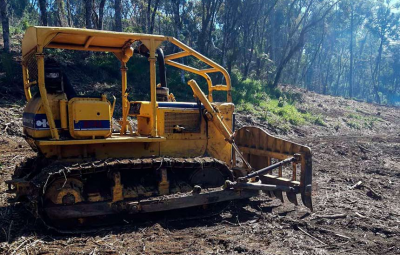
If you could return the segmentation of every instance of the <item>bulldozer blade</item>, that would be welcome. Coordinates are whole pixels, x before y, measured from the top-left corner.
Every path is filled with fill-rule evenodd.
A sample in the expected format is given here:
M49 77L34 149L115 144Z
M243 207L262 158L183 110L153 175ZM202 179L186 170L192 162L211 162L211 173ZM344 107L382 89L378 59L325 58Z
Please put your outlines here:
M292 192L286 192L287 197L289 201L297 206L298 204L296 193Z
M273 191L273 195L274 194L276 198L280 199L283 204L284 202L282 191L278 190L274 190L276 191Z
M251 165L254 170L261 171L266 168L291 159L295 159L294 163L298 171L290 171L282 167L278 173L273 169L266 173L262 172L258 177L263 184L289 187L293 190L288 191L284 189L280 189L280 191L264 192L268 195L273 195L283 201L282 191L286 192L287 199L293 204L298 205L297 194L301 194L301 199L304 205L313 211L312 200L312 156L310 148L306 146L288 141L271 135L257 127L245 126L235 132L234 140L239 150ZM278 161L278 163L271 163Z

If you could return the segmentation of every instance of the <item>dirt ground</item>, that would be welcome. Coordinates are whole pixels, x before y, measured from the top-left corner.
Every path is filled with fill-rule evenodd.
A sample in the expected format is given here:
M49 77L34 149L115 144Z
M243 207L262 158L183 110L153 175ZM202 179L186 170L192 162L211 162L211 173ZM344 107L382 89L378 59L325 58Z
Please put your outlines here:
M307 208L286 203L261 195L247 203L239 202L233 204L221 213L208 218L191 220L171 220L167 217L154 221L116 226L88 234L61 235L48 230L19 205L9 206L6 201L9 195L4 192L6 188L4 181L10 178L16 164L25 158L34 155L21 136L21 109L17 107L4 107L0 109L0 254L240 254L400 254L400 109L380 106L306 92L296 89L303 94L303 101L298 105L301 109L323 116L326 126L310 125L293 127L292 132L284 135L275 129L245 113L238 114L238 125L258 125L280 136L310 146L313 152L313 195L314 211L310 212Z

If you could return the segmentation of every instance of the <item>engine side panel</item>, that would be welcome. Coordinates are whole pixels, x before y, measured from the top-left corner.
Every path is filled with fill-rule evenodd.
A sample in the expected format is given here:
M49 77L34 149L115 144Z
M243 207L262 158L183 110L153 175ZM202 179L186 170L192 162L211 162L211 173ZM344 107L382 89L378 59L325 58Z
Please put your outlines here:
M39 95L37 94L28 102L24 110L23 117L23 131L26 136L33 138L46 138L51 137L50 129L46 115L44 109L42 105L42 101ZM60 93L56 94L48 94L49 103L54 117L56 126L59 131L61 128L61 122L59 101L67 98L64 93Z
M69 122L69 131L71 136L76 139L102 137L102 138L111 136L111 105L107 100L99 98L73 98L68 102Z

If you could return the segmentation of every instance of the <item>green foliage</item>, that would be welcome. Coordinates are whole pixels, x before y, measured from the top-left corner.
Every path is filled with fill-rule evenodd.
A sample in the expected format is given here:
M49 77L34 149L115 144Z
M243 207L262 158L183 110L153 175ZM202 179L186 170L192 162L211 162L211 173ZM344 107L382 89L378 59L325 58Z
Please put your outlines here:
M351 113L347 115L348 118L360 120L364 118L361 116L361 115L353 113Z
M322 115L319 114L317 115L306 112L307 113L303 113L304 119L308 122L312 124L313 124L326 127L328 126L325 121Z
M154 17L153 33L173 36L229 69L232 79L234 101L238 103L248 102L256 104L268 97L274 99L284 98L282 102L292 104L301 99L298 94L292 94L267 85L266 81L273 83L278 70L282 71L279 82L303 87L320 93L354 97L372 101L377 100L382 103L400 104L400 88L396 81L400 80L398 29L400 19L399 4L394 1L379 1L345 0L331 8L332 1L321 0L314 3L310 0L294 1L291 5L286 1L257 1L247 4L242 1L209 1L208 5L203 5L203 1L183 1L148 1L124 1L123 13L122 28L124 32L149 33L149 24L145 17ZM19 44L20 36L30 25L41 25L39 1L23 0L8 1L11 39L13 46ZM67 2L61 1L62 8L58 8L57 1L46 1L48 26L60 26L60 19L67 20L74 27L81 28L86 26L86 16L84 1L71 0ZM107 1L103 10L103 30L115 30L116 11L113 4ZM174 92L184 100L190 99L186 95L187 86L182 81L179 71L170 80L171 88L180 88ZM103 67L109 60L104 59L100 63L94 60L95 71L100 67L102 80L116 80L111 73L117 65L113 65L110 71ZM135 63L129 65L143 71L132 84L139 85L143 80L147 65L140 66ZM92 19L94 23L98 22L100 11L99 1L93 1ZM207 68L195 60L185 57L185 62L197 68ZM206 86L204 79L194 75L185 74L185 79L196 78L200 86ZM165 53L176 53L176 47L164 44ZM148 94L148 89L135 86L138 93ZM221 101L224 97L222 93L216 91L214 99ZM202 18L204 13L213 18L207 21ZM350 66L353 68L351 85L349 80ZM354 57L354 62L350 65L350 54ZM218 84L222 77L218 77L213 84ZM354 44L349 50L350 40L354 40ZM266 38L281 38L278 40L266 40ZM299 26L291 27L300 20ZM306 34L301 33L306 26Z
M257 113L258 111L254 108L253 104L252 104L248 102L241 104L237 107L238 112L239 111L243 111L251 113Z
M285 104L285 99L284 101L283 97L279 97L278 103L278 107L283 107Z
M85 64L87 71L92 72L92 74L98 75L103 73L106 72L111 79L113 78L121 80L120 79L120 64L113 54L106 54L99 53L95 54L90 54L88 58L86 59Z
M232 95L234 103L241 104L247 102L257 105L266 100L270 98L273 99L279 99L283 107L285 103L293 104L293 103L301 101L301 94L293 92L283 92L278 88L273 88L266 83L264 83L259 80L252 79L248 78L247 79L243 79L240 72L235 69L231 75L232 85Z
M358 130L363 129L361 128L373 129L374 126L376 122L381 121L383 120L379 118L372 116L367 116L355 113L349 113L344 120L347 126L353 129L357 129Z
M294 105L287 103L281 103L284 101L280 100L272 99L265 102L260 103L260 106L262 110L268 113L278 116L285 121L286 121L294 125L299 125L304 124L306 120L305 121L304 115L298 111Z
M248 102L241 103L237 105L237 110L247 112L255 116L260 118L260 120L267 122L271 127L276 127L285 132L290 131L290 125L303 125L308 123L323 126L327 126L321 115L315 116L309 113L305 112L301 112L296 108L294 104L286 101L281 97L278 99L272 99L267 97L264 101L260 101L256 104Z
M298 125L302 125L308 122L319 125L326 126L325 122L323 121L322 117L313 117L307 112L301 113L295 106L295 102L301 101L301 94L290 92L284 92L277 88L272 88L258 80L249 79L249 78L243 80L239 72L235 70L232 76L233 96L233 100L237 105L237 110L247 112L259 117L262 121L266 121L269 125L278 127L284 130L288 130L291 126L287 124Z
M258 104L262 100L266 98L266 94L263 90L263 87L260 81L249 79L243 80L239 72L235 70L232 75L231 80L232 78L232 93L233 101L240 104L245 102L254 104Z
M321 116L317 116L316 118L315 116L314 123L315 124L321 126L327 127L327 125Z
M361 130L359 129L361 129L361 125L356 121L352 120L348 120L344 122L348 125L347 126L353 129Z

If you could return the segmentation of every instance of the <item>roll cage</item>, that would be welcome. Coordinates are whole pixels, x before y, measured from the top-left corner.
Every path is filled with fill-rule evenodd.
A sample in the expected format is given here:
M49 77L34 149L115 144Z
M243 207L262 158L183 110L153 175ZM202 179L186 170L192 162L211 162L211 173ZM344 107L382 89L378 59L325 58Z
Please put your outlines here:
M88 29L33 26L27 29L22 42L22 54L23 82L25 95L28 102L32 97L30 88L37 85L46 114L52 137L55 141L59 139L59 135L54 120L47 96L45 84L44 63L44 49L48 48L87 51L112 52L118 59L121 63L122 91L122 121L125 122L128 116L129 104L127 97L127 70L126 65L133 53L132 43L139 41L146 46L149 51L150 75L150 85L151 97L150 102L152 109L152 130L151 135L157 138L157 119L156 80L156 50L164 42L170 42L182 51L165 56L165 63L188 72L202 76L206 80L208 89L208 101L213 102L212 91L226 91L227 95L227 102L232 102L231 91L231 81L228 72L221 66L173 37L166 36L135 33L127 33ZM210 67L202 70L176 62L176 60L187 56L192 56ZM214 85L209 73L222 73L226 84L222 85L218 84Z

